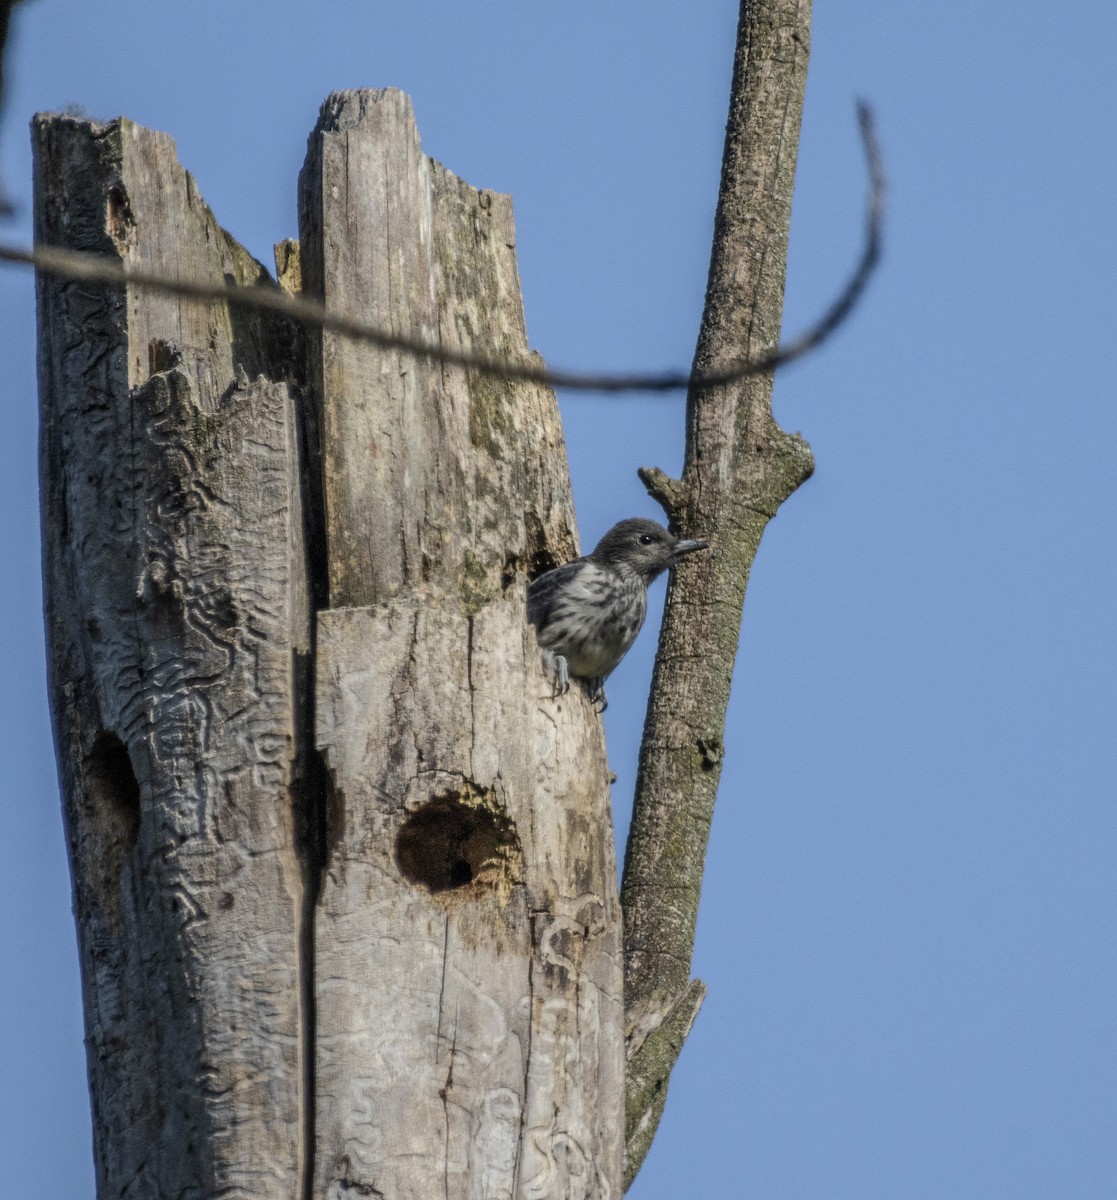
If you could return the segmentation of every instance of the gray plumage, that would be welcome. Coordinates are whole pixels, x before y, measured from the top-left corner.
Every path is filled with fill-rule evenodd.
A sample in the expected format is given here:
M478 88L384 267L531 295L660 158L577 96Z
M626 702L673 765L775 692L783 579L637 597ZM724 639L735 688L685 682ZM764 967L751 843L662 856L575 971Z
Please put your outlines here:
M556 695L568 690L570 676L587 680L590 698L605 708L604 681L628 651L644 622L647 604L647 588L654 579L685 555L707 547L707 541L678 539L653 520L632 517L615 525L604 535L592 553L547 572L528 585L527 615L556 675Z

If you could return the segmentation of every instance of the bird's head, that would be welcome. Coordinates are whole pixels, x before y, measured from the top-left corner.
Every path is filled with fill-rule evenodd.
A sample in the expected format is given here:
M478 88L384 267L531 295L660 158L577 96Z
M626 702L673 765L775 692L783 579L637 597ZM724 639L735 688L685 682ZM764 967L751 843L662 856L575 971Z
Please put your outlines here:
M677 538L655 521L642 518L630 518L615 524L601 539L589 557L598 565L635 573L649 583L685 555L709 547L706 540L686 540Z

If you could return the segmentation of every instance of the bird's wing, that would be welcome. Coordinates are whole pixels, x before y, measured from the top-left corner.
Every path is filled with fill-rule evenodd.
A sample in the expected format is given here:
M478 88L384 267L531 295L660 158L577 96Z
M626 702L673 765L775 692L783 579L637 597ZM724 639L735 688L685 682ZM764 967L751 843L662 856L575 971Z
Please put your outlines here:
M529 585L527 596L527 612L529 621L540 630L546 627L550 619L556 599L585 566L586 559L578 559L553 569L540 576Z

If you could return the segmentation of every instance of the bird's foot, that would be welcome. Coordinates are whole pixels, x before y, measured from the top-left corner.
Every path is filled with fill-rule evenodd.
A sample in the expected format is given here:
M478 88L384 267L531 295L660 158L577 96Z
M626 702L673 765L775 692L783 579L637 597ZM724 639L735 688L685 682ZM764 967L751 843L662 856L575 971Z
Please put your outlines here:
M604 713L607 707L608 703L604 688L604 678L595 678L587 681L589 698L599 713Z
M554 676L553 696L557 697L565 694L569 691L570 679L566 657L549 650L543 650L544 667Z

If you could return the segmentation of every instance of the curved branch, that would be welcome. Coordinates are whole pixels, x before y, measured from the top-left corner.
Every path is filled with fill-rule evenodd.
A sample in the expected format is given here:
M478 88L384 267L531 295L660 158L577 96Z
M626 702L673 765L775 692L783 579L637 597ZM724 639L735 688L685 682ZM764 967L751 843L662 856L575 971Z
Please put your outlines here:
M885 183L870 108L859 101L858 114L870 177L865 241L858 265L836 301L813 326L784 347L737 358L718 370L644 374L584 373L544 367L537 358L514 362L481 352L452 350L424 339L407 337L350 316L328 310L319 300L272 286L241 286L235 283L172 278L161 273L128 269L110 256L77 252L40 244L31 250L0 244L0 262L33 266L40 272L88 282L118 284L275 313L370 344L466 368L488 376L519 380L568 390L619 393L642 391L659 393L734 384L797 360L819 346L843 323L856 304L879 260L883 225Z
M0 119L3 118L6 108L6 88L8 53L10 46L11 19L13 11L22 0L0 0ZM0 181L0 219L14 215L15 209L6 196L2 181Z

